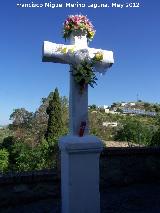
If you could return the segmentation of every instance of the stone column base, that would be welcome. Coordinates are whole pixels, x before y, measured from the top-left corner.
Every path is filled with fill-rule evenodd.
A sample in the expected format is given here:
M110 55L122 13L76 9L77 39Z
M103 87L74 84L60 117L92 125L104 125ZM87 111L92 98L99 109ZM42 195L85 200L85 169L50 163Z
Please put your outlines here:
M61 181L62 203L62 213L100 213L100 204L99 181L99 157L104 145L102 143L97 137L88 135L83 137L73 136L66 136L61 138L59 142L59 147L61 151Z

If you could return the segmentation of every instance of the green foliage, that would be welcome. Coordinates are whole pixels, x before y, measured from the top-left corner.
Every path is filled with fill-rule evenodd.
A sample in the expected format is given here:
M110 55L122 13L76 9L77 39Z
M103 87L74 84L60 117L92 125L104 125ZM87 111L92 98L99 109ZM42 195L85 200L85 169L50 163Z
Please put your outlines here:
M122 122L114 137L115 140L121 141L125 141L133 143L136 143L140 145L148 145L150 142L154 131L152 127L143 123L139 120L137 118L133 118L129 117L122 121Z
M55 163L53 162L52 151L52 150L48 142L43 138L40 144L38 145L36 149L38 150L36 150L37 152L37 169L51 168L53 167Z
M69 104L68 99L64 96L62 97L60 97L61 104L62 116L62 125L63 123L62 128L63 128L62 131L62 135L64 135L68 134L69 130L68 126L69 128Z
M13 165L14 170L19 171L26 171L33 170L34 167L35 169L35 159L33 159L33 155L32 150L27 144L20 141L16 141L18 142L14 145L13 153L15 162L14 167Z
M47 130L45 136L46 140L50 143L51 143L61 135L63 131L62 114L62 110L61 103L58 90L57 87L54 92L53 97L49 102L49 106L48 106L46 111L49 117L48 119L48 123Z
M98 107L94 104L90 105L89 106L90 110L96 110L97 108Z
M23 108L19 108L21 109L15 109L13 113L10 116L10 120L14 121L13 122L13 126L12 124L13 129L16 128L21 128L19 127L23 128L21 127L29 128L30 126L31 121L33 116L33 113L29 112L25 109Z
M85 86L85 85L89 84L92 87L94 87L94 84L98 84L96 82L97 78L94 71L93 64L92 62L90 63L85 60L78 65L79 66L74 66L74 71L73 75L75 80L80 86L81 90L83 90Z
M15 170L20 172L23 171L28 171L39 170L49 168L53 168L55 165L54 159L52 155L52 148L45 139L43 139L40 144L33 148L29 146L29 145L19 141L14 146L13 152L15 159L14 171Z
M116 112L118 112L122 113L124 111L122 109L118 107L116 110Z
M104 112L99 109L93 110L90 108L89 112L90 130L90 134L93 134L99 137L103 140L105 141L110 140L127 141L129 146L133 144L131 143L137 143L138 145L149 146L151 141L152 137L156 131L159 124L160 123L158 117L157 118L153 117L141 116L126 116L119 114L108 114ZM115 127L107 126L102 126L103 122L117 122L119 126ZM115 103L112 105L114 106L117 104Z
M57 166L58 157L58 137L61 135L67 134L68 130L69 117L68 112L68 99L65 97L60 97L57 88L55 91L50 93L47 98L43 98L40 106L34 114L22 108L14 110L11 116L13 123L6 127L0 130L0 171L3 172L11 170L20 171L26 171L37 170L47 168L52 168ZM89 112L90 128L90 133L98 136L103 140L113 140L128 141L128 144L135 143L147 146L160 146L160 116L153 117L143 116L126 116L119 114L108 114L94 105L91 104ZM136 103L142 110L144 106L151 110L159 111L160 105L158 104L150 104L142 102L138 102ZM118 122L118 127L103 126L103 122ZM117 111L121 111L121 103L113 103L111 108L117 108Z
M5 149L0 149L0 172L2 172L2 173L6 171L7 171L9 164L9 154L7 150Z
M13 144L14 146L15 140L13 136L9 136L4 138L2 143L1 146L6 149L10 152L12 148Z
M3 142L4 138L8 137L8 136L12 135L12 131L7 127L3 127L5 128L0 129L0 144Z
M54 92L51 92L47 98L42 98L42 103L38 109L34 114L34 116L32 122L32 127L30 130L30 131L32 130L32 137L31 135L32 140L34 140L37 145L43 138L47 130L49 114L48 116L47 112L46 112L49 105L49 100L50 102L53 98ZM61 109L62 116L63 130L62 135L67 134L68 130L69 113L68 112L68 99L64 96L65 97L60 97Z
M34 143L32 131L33 123L33 114L32 112L28 112L26 109L22 108L18 109L15 109L13 113L10 116L11 121L12 119L12 124L9 125L9 128L13 131L13 135L16 139L17 140L22 140L26 142L27 143Z
M15 140L14 136L9 136L5 138L4 139L1 145L1 148L7 150L9 154L9 160L8 158L9 164L8 169L11 170L13 170L13 168L15 161L15 157L13 153L15 142L16 144L16 138Z
M151 146L160 146L160 127L155 133L152 138L150 143L148 144Z
M89 113L90 132L90 134L95 135L102 139L103 140L111 140L112 138L112 136L114 132L114 128L109 127L105 127L103 126L103 122L105 122L107 117L108 120L108 116L103 112L102 114L101 109L97 111L92 111L92 108Z
M13 123L9 125L10 130L9 130L16 140L20 140L32 145L32 147L36 146L43 138L47 130L48 121L48 117L49 117L46 111L46 110L49 105L49 101L54 98L53 97L54 92L51 92L47 98L42 98L42 102L39 108L37 109L35 113L29 112L23 108L17 109L16 108L12 114L11 114L10 118L13 122ZM68 113L68 99L65 97L60 97L61 106L62 112L63 130L62 135L66 134L68 131L68 122L69 118ZM0 137L1 143L5 137L5 136L1 138L1 130L0 133Z
M23 108L17 109L14 110L10 117L12 119L13 123L9 125L9 128L4 129L0 129L0 137L1 141L0 145L0 149L4 149L8 151L9 154L8 159L8 170L21 171L28 171L54 167L57 165L58 153L58 137L67 133L68 131L68 99L65 97L59 97L58 90L56 88L55 92L51 92L47 98L43 98L40 106L35 113L29 112ZM45 133L48 137L46 138L49 140L44 139Z

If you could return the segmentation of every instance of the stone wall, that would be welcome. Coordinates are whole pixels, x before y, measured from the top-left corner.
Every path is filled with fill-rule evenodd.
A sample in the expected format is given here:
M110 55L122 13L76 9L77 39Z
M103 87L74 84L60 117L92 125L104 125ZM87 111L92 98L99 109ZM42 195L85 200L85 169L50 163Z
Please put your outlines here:
M129 185L129 184L145 182L156 181L160 180L160 148L106 148L101 155L100 162L100 169L101 189L105 189L106 186L111 185L115 185L119 186L124 185Z
M113 186L117 186L128 185L136 183L158 181L160 180L160 148L106 148L102 153L100 159L100 189L101 191L105 190L109 187ZM33 201L46 199L51 198L58 202L60 201L60 180L59 176L55 170L46 170L44 171L27 172L19 174L10 174L0 177L0 209L2 210L8 206L18 205L20 203L25 203Z
M45 171L25 172L17 174L13 174L11 173L2 177L0 177L0 212L3 212L3 208L5 211L7 207L15 206L31 202L35 202L41 200L47 199L52 197L53 198L55 202L59 202L60 198L60 180L57 175L56 171L52 170L43 170Z

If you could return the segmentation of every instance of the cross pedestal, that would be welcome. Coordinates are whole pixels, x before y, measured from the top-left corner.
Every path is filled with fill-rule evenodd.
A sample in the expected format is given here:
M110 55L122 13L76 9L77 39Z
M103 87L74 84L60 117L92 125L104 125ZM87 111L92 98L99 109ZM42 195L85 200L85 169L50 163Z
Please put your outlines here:
M62 209L62 213L100 213L100 204L99 181L99 157L101 152L103 148L102 142L98 138L94 136L89 136L88 113L88 86L85 87L82 93L80 92L80 88L74 79L73 73L74 71L72 65L76 62L77 66L81 61L81 57L77 56L76 53L82 50L87 50L89 54L90 58L93 58L97 51L101 51L103 54L103 61L97 65L97 70L100 65L100 70L103 68L109 68L112 63L114 62L113 57L113 52L99 49L89 48L87 42L86 36L71 36L69 45L60 45L53 43L45 41L43 48L43 61L46 62L65 63L70 65L70 93L69 98L70 132L69 136L62 137L59 141L59 147L61 151L61 181ZM86 122L86 126L83 137L79 137L80 126L82 122ZM76 54L73 54L69 51L74 48Z
M82 137L74 136L67 136L62 138L59 143L61 151L61 181L62 203L62 213L100 213L100 203L99 182L99 156L102 149L102 145L101 141L97 138L93 136L86 136Z

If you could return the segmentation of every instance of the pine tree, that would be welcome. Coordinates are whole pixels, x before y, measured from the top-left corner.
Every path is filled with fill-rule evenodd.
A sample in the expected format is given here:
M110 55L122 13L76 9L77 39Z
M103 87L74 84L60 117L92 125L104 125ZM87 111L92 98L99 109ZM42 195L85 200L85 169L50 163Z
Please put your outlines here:
M54 141L58 139L58 138L62 133L63 126L62 119L62 110L61 103L58 90L57 87L54 92L52 97L49 102L49 106L48 106L46 111L49 117L48 120L48 124L46 133L45 137L48 142L50 143L54 143Z

